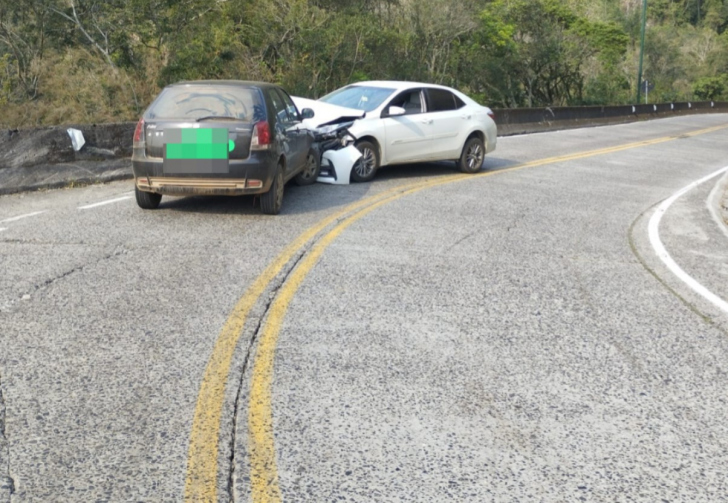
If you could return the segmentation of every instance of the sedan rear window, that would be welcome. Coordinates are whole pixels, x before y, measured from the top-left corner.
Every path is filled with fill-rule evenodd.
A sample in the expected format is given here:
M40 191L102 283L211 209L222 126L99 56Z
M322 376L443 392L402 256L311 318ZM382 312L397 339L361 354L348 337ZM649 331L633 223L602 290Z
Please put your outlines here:
M262 101L261 92L256 88L248 88L233 86L191 85L187 86L177 86L166 88L148 110L145 117L149 119L186 119L195 120L205 117L222 117L233 118L246 122L257 122L265 119L265 109Z
M392 95L395 89L378 87L360 86L354 86L346 87L333 92L321 98L320 101L343 107L361 110L367 112L373 111L381 105L388 97Z

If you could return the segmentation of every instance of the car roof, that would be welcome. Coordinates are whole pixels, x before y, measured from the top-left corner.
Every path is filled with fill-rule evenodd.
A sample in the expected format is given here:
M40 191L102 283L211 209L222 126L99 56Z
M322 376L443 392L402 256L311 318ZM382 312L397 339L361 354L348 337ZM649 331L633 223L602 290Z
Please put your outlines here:
M427 83L404 81L364 81L350 84L354 86L365 86L385 88L389 88L397 90L403 90L415 87L428 87L452 90L452 89L445 86L435 84Z
M248 87L269 88L274 87L276 88L281 87L275 84L263 82L253 81L231 80L197 80L195 81L183 81L172 84L166 87L192 86L197 85L210 85L233 86Z

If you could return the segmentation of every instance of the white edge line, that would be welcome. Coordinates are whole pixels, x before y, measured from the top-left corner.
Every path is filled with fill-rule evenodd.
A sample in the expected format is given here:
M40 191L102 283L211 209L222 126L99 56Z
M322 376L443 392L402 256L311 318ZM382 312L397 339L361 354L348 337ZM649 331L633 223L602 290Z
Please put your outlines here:
M122 197L109 200L83 206L78 207L79 210L84 210L93 208L122 201L126 200L131 199L131 196L126 196Z
M46 212L48 210L42 210L44 211L39 211L14 217L6 219L0 221L0 223L7 223L17 221L26 218L32 217Z
M719 180L712 190L706 202L708 209L713 219L724 234L728 237L728 226L722 219L717 210L721 203L720 198L722 195L722 191L728 189L728 172L724 177Z
M672 258L664 247L659 235L659 225L663 216L671 205L679 198L686 193L700 185L728 170L727 166L701 179L690 184L677 192L660 204L650 219L648 229L649 238L654 250L657 255L673 274L677 277L694 291L700 295L727 314L728 314L728 303L710 291L685 272Z

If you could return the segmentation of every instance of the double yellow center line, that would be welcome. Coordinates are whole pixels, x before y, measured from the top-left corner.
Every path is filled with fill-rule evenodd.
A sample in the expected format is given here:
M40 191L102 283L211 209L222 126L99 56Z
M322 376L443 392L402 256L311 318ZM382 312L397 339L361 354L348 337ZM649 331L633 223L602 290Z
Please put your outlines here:
M187 474L185 486L185 501L217 502L218 445L225 387L227 381L235 350L250 312L260 297L290 261L302 251L308 242L325 229L350 213L406 189L402 187L396 187L387 191L354 203L326 218L306 230L287 246L253 283L238 302L223 327L214 347L203 377L194 413L188 455ZM421 184L412 184L412 188Z
M185 487L185 501L217 503L219 441L225 388L236 348L251 310L273 281L295 257L303 253L307 244L329 227L334 227L317 240L282 285L269 309L260 333L253 367L248 410L248 451L253 502L274 502L282 501L276 464L272 407L272 384L275 351L280 330L288 308L296 292L308 274L313 269L327 247L347 228L377 208L403 197L432 187L534 167L570 161L668 142L680 138L690 137L725 129L728 125L721 125L692 132L579 153L542 159L494 171L471 175L456 174L399 186L349 205L306 230L285 248L254 282L239 301L223 327L214 347L203 377L195 409L190 439Z

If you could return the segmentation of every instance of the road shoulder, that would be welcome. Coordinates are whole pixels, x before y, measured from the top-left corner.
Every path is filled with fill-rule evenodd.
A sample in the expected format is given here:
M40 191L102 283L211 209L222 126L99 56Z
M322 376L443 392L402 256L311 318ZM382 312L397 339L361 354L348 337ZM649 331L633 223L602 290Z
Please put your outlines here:
M725 184L728 178L722 174L717 181L711 180L690 190L672 204L663 215L659 228L659 237L671 259L690 277L724 302L728 295L728 229L714 218L715 200L725 197ZM630 238L635 252L648 270L661 282L707 322L728 331L728 316L719 308L700 295L674 274L658 256L649 237L649 224L659 205L655 205L644 212L635 222L630 230ZM721 198L715 198L716 189L720 190Z

